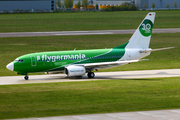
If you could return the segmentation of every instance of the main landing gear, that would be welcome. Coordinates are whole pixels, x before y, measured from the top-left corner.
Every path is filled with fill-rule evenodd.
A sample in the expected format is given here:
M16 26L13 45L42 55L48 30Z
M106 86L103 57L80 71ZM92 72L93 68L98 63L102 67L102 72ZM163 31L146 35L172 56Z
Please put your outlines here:
M26 80L30 79L29 78L29 76L27 75L23 78Z
M88 72L87 76L89 77L87 78L94 78L95 76L94 72Z

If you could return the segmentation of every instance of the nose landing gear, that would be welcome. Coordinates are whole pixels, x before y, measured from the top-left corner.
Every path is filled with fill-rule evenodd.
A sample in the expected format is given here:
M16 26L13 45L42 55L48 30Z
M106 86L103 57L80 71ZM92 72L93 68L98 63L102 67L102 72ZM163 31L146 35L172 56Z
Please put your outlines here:
M30 79L29 78L29 76L27 75L23 78L26 80Z

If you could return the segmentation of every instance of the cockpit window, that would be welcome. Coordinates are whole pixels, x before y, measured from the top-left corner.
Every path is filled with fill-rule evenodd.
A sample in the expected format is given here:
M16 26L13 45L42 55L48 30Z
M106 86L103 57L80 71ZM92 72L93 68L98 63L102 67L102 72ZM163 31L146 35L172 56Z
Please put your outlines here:
M25 60L22 59L17 62L23 62Z
M15 59L14 62L18 62L19 59Z
M23 59L17 59L13 61L17 62L21 62L20 63L24 61Z

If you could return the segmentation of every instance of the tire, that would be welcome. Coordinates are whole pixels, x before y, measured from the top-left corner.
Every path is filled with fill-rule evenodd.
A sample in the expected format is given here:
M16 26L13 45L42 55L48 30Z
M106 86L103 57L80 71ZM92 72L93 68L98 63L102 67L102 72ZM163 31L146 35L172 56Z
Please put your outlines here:
M87 78L94 78L95 76L94 72L88 72L87 76L89 77Z
M27 76L25 76L24 79L27 80L30 78Z

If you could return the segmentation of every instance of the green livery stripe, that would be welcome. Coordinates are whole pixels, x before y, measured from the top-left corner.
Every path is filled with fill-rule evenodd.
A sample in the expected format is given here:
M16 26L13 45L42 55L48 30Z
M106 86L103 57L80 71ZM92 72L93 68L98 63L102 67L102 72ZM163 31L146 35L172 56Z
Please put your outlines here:
M129 41L119 46L112 48L115 49L125 49L125 48L129 42Z
M94 63L103 62L109 62L116 61L122 57L124 55L125 51L124 49L111 49L110 51L103 54L100 54L95 56L91 56L90 58L80 62L78 64Z

